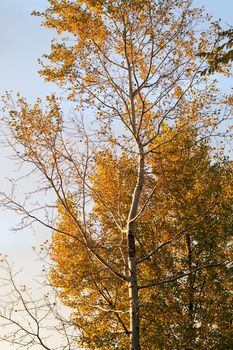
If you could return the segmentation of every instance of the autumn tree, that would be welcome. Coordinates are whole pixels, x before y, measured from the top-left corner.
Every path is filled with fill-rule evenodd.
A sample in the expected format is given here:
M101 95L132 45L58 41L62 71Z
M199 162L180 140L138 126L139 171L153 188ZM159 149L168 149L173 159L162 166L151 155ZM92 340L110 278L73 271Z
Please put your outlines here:
M230 317L229 308L231 297L230 287L228 280L229 268L224 263L231 260L229 243L232 224L230 217L232 201L232 172L230 164L220 159L211 165L210 148L206 142L196 144L195 133L187 130L170 143L161 146L160 151L150 155L151 171L145 175L146 186L144 190L150 192L156 188L149 204L137 220L138 244L138 279L141 284L150 283L151 287L147 290L141 285L140 290L141 342L143 349L217 348L221 346L230 347ZM52 269L50 276L52 283L60 289L60 296L64 303L74 309L72 318L82 332L80 336L82 344L103 349L116 345L120 338L118 327L122 332L122 340L127 335L129 324L125 314L127 297L127 290L124 283L112 278L109 273L101 276L102 269L98 272L92 268L93 261L76 240L55 232L51 249L51 255L57 267ZM129 198L128 192L133 183L130 178L136 177L134 157L128 159L124 153L121 157L111 151L102 151L96 158L96 173L92 180L96 191L94 216L96 221L101 223L103 241L111 246L111 254L124 265L124 255L118 244L119 238L113 221L109 216L108 209L102 205L102 201L112 208L113 214L121 213L123 222ZM59 230L67 225L74 236L77 231L68 217L61 212ZM154 253L150 255L151 247L155 247ZM147 193L141 194L147 198Z
M161 299L165 304L163 310L161 307L161 318L160 325L157 321L157 336L162 333L160 329L164 329L163 341L158 348L166 349L173 348L177 349L230 348L231 317L229 311L231 296L229 281L230 265L221 265L216 269L208 269L209 266L218 262L231 261L231 251L230 247L232 223L230 212L232 203L232 165L225 159L211 159L211 147L205 142L195 143L195 133L189 131L188 135L181 134L177 140L171 144L166 145L166 150L162 149L158 154L154 155L153 163L159 165L158 170L155 168L160 196L159 202L155 202L153 209L155 216L156 227L162 223L165 236L169 233L177 232L177 239L167 246L170 257L170 265L167 274L174 276L185 270L191 272L183 279L172 280L175 284L171 285L171 279L163 277L153 293L156 298L159 293L163 291L162 287L164 279L168 284L168 289ZM161 263L155 255L155 266L164 266L163 254L161 250ZM202 265L208 268L202 269ZM150 309L148 305L148 317Z
M182 214L174 219L168 200L164 212L166 217L153 226L151 220L159 209L155 199L160 197L160 189L157 185L157 172L162 171L161 164L165 163L169 170L170 160L166 163L165 146L171 144L188 130L195 130L195 143L220 133L218 124L228 118L229 112L227 97L220 97L215 84L200 76L202 63L196 53L212 49L219 26L213 22L208 32L200 32L198 25L205 20L201 10L193 8L190 0L149 1L145 0L92 1L50 0L50 6L41 15L45 26L56 30L61 39L52 43L50 54L45 55L40 73L49 81L56 82L68 92L68 96L82 116L73 115L70 120L63 117L58 99L54 96L47 97L47 107L39 100L32 107L21 97L13 106L10 96L6 97L5 104L9 111L5 118L9 128L8 141L20 159L31 166L41 178L41 190L54 192L56 199L54 206L58 207L58 218L53 221L49 213L51 203L31 207L17 202L13 196L4 195L3 203L23 214L23 226L38 221L55 232L52 256L59 266L51 273L58 286L64 288L63 298L70 306L80 310L80 316L75 312L74 323L83 330L84 344L90 348L129 348L133 350L149 347L143 324L143 300L150 302L151 290L163 280L177 280L188 275L187 287L189 298L185 305L196 302L196 284L203 282L203 278L197 281L194 273L224 264L222 259L200 259L204 263L196 266L198 258L190 256L194 238L188 233L179 240L187 254L186 258L176 257L176 249L167 248L188 227ZM63 274L67 266L73 267L73 254L77 258L76 281L80 280L80 285L75 284L74 275L68 275L67 285L62 284ZM179 231L171 230L167 233L166 226L180 218ZM191 326L184 334L192 333L195 321L190 310L189 321ZM198 214L196 207L189 210L189 215L195 218ZM90 325L92 319L98 322L96 334ZM155 308L155 323L158 324L159 310ZM192 206L187 197L182 206ZM115 174L122 178L124 186L115 178ZM46 209L46 215L39 215L39 209ZM85 119L91 106L90 121ZM59 242L60 234L64 235L64 241ZM108 285L114 285L114 290L109 291ZM161 153L161 159L152 156ZM162 265L156 263L157 256ZM158 344L159 338L153 341Z

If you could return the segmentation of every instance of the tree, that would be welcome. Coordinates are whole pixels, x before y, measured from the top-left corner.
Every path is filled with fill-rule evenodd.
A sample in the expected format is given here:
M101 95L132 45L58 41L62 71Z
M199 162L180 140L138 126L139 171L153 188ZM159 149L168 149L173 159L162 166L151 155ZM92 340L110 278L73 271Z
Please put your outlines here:
M87 130L83 116L79 119L73 116L70 125L63 116L57 98L48 96L47 109L40 100L32 107L21 97L13 107L10 99L5 100L10 112L6 119L12 135L7 139L22 161L32 165L43 178L43 191L54 191L59 212L68 224L58 220L52 221L50 216L37 216L38 209L51 209L51 204L31 208L17 202L13 197L5 195L3 203L23 214L23 225L27 225L36 220L60 234L64 234L67 246L77 240L76 252L83 267L79 272L83 275L85 268L93 272L83 281L82 290L77 287L77 296L83 299L92 292L87 288L97 283L93 299L98 301L98 295L107 282L118 287L115 295L102 295L98 305L83 305L89 315L82 322L76 317L77 325L86 330L86 343L101 340L114 348L124 348L127 341L130 349L139 350L145 336L143 331L140 341L140 324L141 294L161 283L154 279L154 269L143 270L147 278L141 280L139 261L151 261L159 248L159 242L151 231L144 248L140 243L146 234L143 228L148 226L147 222L139 225L141 219L150 220L149 209L153 198L157 195L156 174L152 172L151 178L146 175L152 168L151 155L171 143L189 127L197 132L196 142L215 134L221 120L225 120L229 113L228 108L221 109L225 100L216 100L217 88L199 76L200 64L196 59L197 52L207 50L211 47L218 27L213 23L208 33L195 34L195 26L203 20L202 11L191 7L191 1L170 0L162 1L68 1L50 0L50 6L42 15L45 26L55 29L60 34L67 36L60 42L52 42L52 52L46 56L41 73L48 80L56 82L69 91L68 98L74 101L78 110L83 114L91 106L96 117L94 125ZM115 183L109 183L110 170L113 166L122 167L127 175L127 190L124 194L118 189L110 199L106 196ZM182 275L170 276L169 264L164 273L158 269L161 278L172 280L194 274L197 268L186 270ZM89 335L88 323L91 317L97 318L103 328L98 333ZM109 328L105 331L101 317L102 313L96 310L96 306L110 308L109 315L102 318ZM103 183L106 189L102 191L95 176L98 165L103 173ZM223 263L211 262L197 269L207 269ZM63 262L69 265L70 253L59 247L66 258ZM116 309L118 299L125 308L123 314ZM104 153L105 170L98 162ZM169 251L164 248L164 255L172 262ZM115 197L120 197L120 207L115 207ZM114 149L115 156L105 152L107 148ZM163 237L162 246L168 244ZM125 288L129 294L125 300ZM169 240L176 239L176 233Z
M233 224L229 219L231 210L232 172L230 166L224 160L211 166L210 149L206 143L196 144L194 133L187 130L172 142L160 148L160 152L151 155L151 172L145 176L147 184L145 190L150 192L156 185L156 191L148 206L137 221L137 232L140 232L140 246L138 246L138 279L143 283L148 283L154 275L156 282L148 291L141 290L140 296L142 337L141 342L143 349L214 348L221 346L230 347L231 341L227 329L230 329L229 308L231 290L228 284L229 268L219 263L219 277L215 270L207 267L217 266L219 262L230 261L230 232ZM124 285L101 270L97 273L92 267L93 261L76 240L55 232L51 249L51 255L57 266L52 269L50 277L53 284L61 290L60 296L64 303L74 309L73 318L81 333L81 343L86 341L91 348L106 349L119 337L118 331L123 330L122 339L128 334L128 322L125 316L127 293ZM115 226L102 202L107 203L109 208L124 215L128 204L127 194L133 184L129 177L136 176L134 159L127 159L125 154L120 157L110 151L105 151L97 156L93 184L98 194L95 199L94 220L100 222L103 231L102 237L111 247L111 254L118 260L124 262L121 256ZM63 232L65 224L73 235L77 231L68 217L61 214L59 227ZM156 247L154 253L147 259L142 258L150 251L152 246ZM144 192L142 196L148 197ZM156 310L155 316L152 310ZM125 348L126 339L123 343Z
M0 269L1 275L1 291L0 314L0 339L1 343L6 343L25 349L67 350L78 349L76 342L77 331L67 317L62 309L56 294L53 289L43 286L42 296L41 293L41 285L37 285L39 292L37 294L33 288L29 288L25 285L20 283L19 275L20 271L15 270L14 266L9 263L6 256L1 255Z
M228 30L220 32L220 34L214 49L212 51L208 52L201 52L199 55L200 57L205 58L208 64L208 67L203 70L201 74L204 75L208 74L212 74L215 72L222 72L222 67L225 65L230 64L233 60L233 31L232 29L228 29Z
M231 347L230 333L230 316L228 312L231 291L228 284L229 266L206 270L198 267L210 265L218 261L231 261L231 254L229 244L232 221L228 219L231 211L232 173L231 165L226 161L213 163L210 157L211 151L208 144L204 143L197 144L190 133L188 137L181 134L180 140L168 146L168 150L158 155L155 164L160 164L159 169L156 173L158 177L158 186L163 194L160 203L156 203L154 210L158 223L163 220L171 225L168 231L180 230L183 234L168 248L172 255L173 267L172 265L173 275L182 271L190 271L197 269L196 273L192 273L185 278L169 286L170 298L167 299L167 306L161 310L162 316L167 310L168 329L161 320L165 335L164 342L157 348L194 349ZM169 208L170 212L160 214L156 208ZM157 334L162 331L158 329ZM168 338L171 342L168 345Z

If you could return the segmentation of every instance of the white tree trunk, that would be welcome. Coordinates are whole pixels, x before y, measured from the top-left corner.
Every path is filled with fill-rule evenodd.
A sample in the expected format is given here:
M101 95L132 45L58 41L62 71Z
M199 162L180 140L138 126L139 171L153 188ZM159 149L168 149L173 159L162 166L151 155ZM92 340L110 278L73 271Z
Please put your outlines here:
M135 221L138 209L139 202L144 180L144 156L143 149L139 147L140 154L139 158L138 175L137 181L134 192L132 200L131 207L128 220L128 225L127 229L128 233L128 254L129 280L130 278L129 285L130 321L130 350L140 350L140 329L139 306L138 284L137 277L136 249L135 238Z
M130 273L129 292L130 314L130 350L140 350L140 334L139 311L139 299L138 294L137 273L136 258L135 243L135 239L130 229L128 235L128 239L129 269Z

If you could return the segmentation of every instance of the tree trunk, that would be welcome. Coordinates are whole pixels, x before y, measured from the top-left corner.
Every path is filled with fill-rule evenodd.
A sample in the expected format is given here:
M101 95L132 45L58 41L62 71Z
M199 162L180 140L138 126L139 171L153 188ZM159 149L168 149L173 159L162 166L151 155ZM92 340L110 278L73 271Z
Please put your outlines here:
M129 265L129 275L130 279L129 286L129 291L130 313L130 350L140 350L140 336L139 313L139 299L138 295L137 272L136 258L135 245L135 240L131 230L129 230L128 237L128 243Z
M128 220L127 233L128 231L128 252L129 284L129 292L130 314L130 350L140 350L140 329L139 306L139 298L138 291L137 272L136 253L135 234L135 222L137 214L140 197L142 190L144 179L144 156L143 149L139 146L139 157L138 176L137 181L132 199L131 207Z
M195 311L194 302L195 304L194 295L194 286L196 277L195 272L194 274L190 274L188 277L188 332L187 336L188 340L188 344L191 350L195 345L196 331L194 325L194 317ZM186 242L188 254L188 260L189 272L191 272L193 268L193 258L192 253L191 240L190 235L186 234Z

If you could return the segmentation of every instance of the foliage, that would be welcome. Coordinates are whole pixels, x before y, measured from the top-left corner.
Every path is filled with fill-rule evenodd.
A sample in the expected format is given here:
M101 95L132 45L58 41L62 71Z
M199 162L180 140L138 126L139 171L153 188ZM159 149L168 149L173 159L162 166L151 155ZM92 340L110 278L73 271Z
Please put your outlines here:
M203 70L201 74L204 75L208 74L212 74L215 72L222 72L222 67L225 65L230 64L233 60L233 30L229 29L220 33L220 36L218 41L213 51L209 52L201 52L199 55L200 57L205 58L208 64L208 67Z

